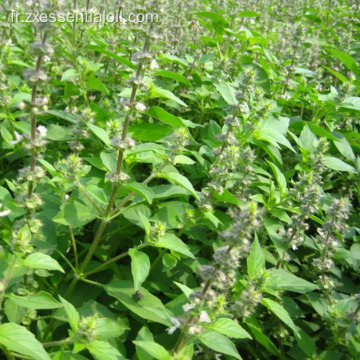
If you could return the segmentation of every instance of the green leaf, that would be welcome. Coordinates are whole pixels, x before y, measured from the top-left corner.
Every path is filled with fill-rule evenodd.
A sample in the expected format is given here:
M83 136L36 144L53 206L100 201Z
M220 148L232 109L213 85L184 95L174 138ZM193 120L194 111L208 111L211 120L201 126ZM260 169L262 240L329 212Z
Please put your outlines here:
M288 326L296 334L298 333L298 330L295 324L288 313L283 306L276 302L272 300L267 298L262 298L261 303L266 307L275 315Z
M259 321L257 320L255 316L251 316L251 317L246 319L246 322L256 341L264 346L268 351L277 356L277 358L281 359L285 359L275 345L268 336L264 334L264 331Z
M24 261L24 265L33 269L58 270L57 271L64 273L64 270L56 260L52 258L48 255L41 253L31 253Z
M341 108L344 108L350 110L360 111L360 97L346 97L340 105Z
M88 360L88 358L86 358L83 356L77 353L76 354L73 352L69 350L65 351L63 350L58 352L54 355L53 360Z
M106 169L107 169L110 171L115 170L117 165L117 159L115 155L111 153L103 152L100 153L100 158L102 162Z
M295 338L299 347L303 350L305 354L311 357L316 354L316 348L314 339L312 338L301 329L299 328L297 333L295 333Z
M86 48L99 52L112 58L120 63L121 63L133 69L134 69L137 67L129 60L110 51L104 49L100 46L94 45L87 45Z
M80 320L79 314L73 305L69 302L63 298L59 295L59 298L64 307L65 312L67 316L70 326L75 332L78 330L79 318Z
M315 292L313 292L306 295L315 311L322 317L328 320L330 320L329 315L329 307L330 305L326 298L322 294Z
M167 61L174 62L180 65L182 65L186 67L190 65L189 64L188 61L182 58L180 58L176 56L169 54L164 54L163 56L162 54L162 59Z
M92 341L86 346L89 351L93 357L97 360L125 360L125 357L113 346L109 343L104 341Z
M81 122L81 118L78 116L72 113L60 110L48 110L47 113L52 115L75 124Z
M67 81L78 77L79 75L79 73L74 69L68 69L62 74L61 81Z
M189 298L191 293L193 292L193 289L192 289L185 285L174 281L174 284L180 288L183 293L184 293L187 298Z
M331 49L329 48L325 50L338 59L351 71L356 75L359 75L359 69L357 65L357 62L348 54L344 52L335 49Z
M341 81L344 83L347 83L347 78L342 74L337 71L334 70L328 67L323 65L324 68L329 72L339 79Z
M150 262L149 258L146 254L135 249L130 249L129 254L131 258L131 271L133 276L134 282L134 288L136 292L139 288L140 288L141 284L145 281L149 273L150 269Z
M51 358L44 349L39 341L35 337L34 335L25 328L19 325L12 323L7 323L0 325L0 344L4 346L9 350L25 356L29 356L31 358L35 360L51 360Z
M89 184L91 185L87 185L85 189L86 189L87 193L91 196L92 199L101 203L101 204L108 205L108 198L102 188L93 184Z
M210 330L206 330L198 336L199 340L206 346L211 349L217 352L235 357L237 359L242 359L237 350L235 346L228 338L221 334L217 332Z
M239 205L240 203L240 202L236 196L231 193L226 189L220 194L215 192L214 191L213 196L215 200L224 202L229 203L235 205Z
M183 164L192 165L196 163L197 162L193 160L189 157L184 155L176 155L174 159L174 164Z
M110 93L108 88L97 78L94 76L92 74L88 80L87 89L90 90L96 90L101 92L106 95L107 95Z
M138 333L136 339L136 341L148 341L153 342L154 340L153 336L149 329L145 326L143 326ZM151 356L141 348L137 346L136 347L136 354L139 359L140 360L151 360L154 358Z
M108 135L105 130L91 123L87 123L87 125L92 132L102 141L105 145L110 146L110 140Z
M141 141L157 141L161 139L172 132L174 130L159 123L142 123L140 124L134 124L130 126L129 131L132 135L131 136L135 139Z
M48 293L43 291L39 291L39 292L33 295L21 296L16 295L12 293L8 296L16 305L21 306L28 309L52 309L61 308L63 305L54 299L52 295Z
M266 161L270 166L274 174L280 190L280 192L282 195L286 195L287 193L287 184L286 179L284 175L276 165L271 162L267 160Z
M253 11L247 10L243 10L245 11L240 11L238 14L238 16L245 17L257 17L261 15L260 13Z
M126 329L126 328L119 325L119 322L116 321L108 318L98 318L95 323L93 333L94 337L95 337L100 340L104 340L108 339L117 338L123 334Z
M313 152L317 139L313 132L312 132L307 124L305 124L299 138L301 142L301 144L303 148L311 153Z
M257 235L256 235L254 240L251 246L251 250L249 255L247 258L247 270L248 274L251 279L255 277L261 273L261 271L265 269L265 256L263 252L259 243Z
M147 112L148 115L155 118L164 123L174 128L179 128L185 125L181 118L175 116L171 114L162 108L157 106L152 106L154 107L150 107L150 108Z
M178 253L182 254L191 258L195 258L193 254L191 252L186 244L180 239L173 234L167 234L155 244L157 246L155 247L165 248Z
M339 141L334 141L334 144L341 154L349 160L355 162L356 158L354 153L348 141L345 136L341 133L334 130L333 134L338 140Z
M289 119L282 117L276 118L271 116L260 121L257 128L254 132L255 139L266 141L278 148L280 148L279 144L283 145L295 153L295 151L288 140L287 140L285 136L287 132L289 124Z
M227 83L223 81L222 80L219 84L215 84L216 89L218 90L223 98L228 104L233 106L237 105L238 102L235 95L236 94L236 90L231 86Z
M165 70L155 70L155 75L161 76L165 77L170 78L190 87L192 87L192 86L189 80L185 77L181 75L180 74Z
M132 342L138 347L139 347L154 358L158 360L170 360L172 359L168 351L162 346L152 341L148 341L138 340Z
M85 225L95 219L97 214L91 211L92 209L82 203L78 201L74 201L70 202L63 204L61 209L59 213L53 218L53 221L64 225L74 227L74 228L81 227Z
M354 167L335 157L332 157L328 156L326 157L325 158L325 166L330 169L338 171L342 171L356 173L356 171Z
M169 319L174 315L168 310L167 310L160 300L156 296L152 295L149 291L142 287L138 290L141 295L141 299L137 300L135 297L134 286L133 282L124 280L120 281L116 281L104 286L107 293L117 299L126 307L131 311L142 318L169 326L173 325Z
M123 211L123 216L131 222L144 229L146 234L149 234L151 230L151 226L149 220L148 221L149 218L151 213L149 208L142 204L131 207L130 207Z
M218 23L223 23L221 24L225 25L227 24L225 19L217 12L202 11L200 12L195 12L196 15L200 17L205 18Z
M138 194L145 198L149 204L151 204L153 200L154 196L154 193L151 188L144 184L143 183L133 182L134 183L129 183L125 185L125 187Z
M350 253L349 254L352 259L359 260L360 262L360 245L359 243L355 243L351 246L350 251Z
M240 327L239 323L234 320L227 318L221 318L217 320L212 324L210 326L211 329L229 337L233 337L239 339L246 339L244 338L252 339L251 335L241 326Z
M2 125L0 126L1 130L0 130L2 138L7 142L9 143L9 142L13 140L13 138L11 134L4 125Z
M171 91L167 90L157 87L153 87L150 92L150 96L153 98L165 98L173 101L185 107L188 107L181 99L174 95Z
M171 172L167 173L161 173L157 176L162 177L168 180L173 181L187 190L198 200L199 200L199 198L196 191L190 181L184 176L178 173L174 172Z
M151 187L151 188L154 193L154 198L157 199L162 199L172 197L177 197L182 196L180 197L186 196L189 194L188 193L184 188L177 185L165 184L167 185L158 185Z
M17 305L10 299L7 299L4 303L4 312L9 322L12 322L17 324L21 324L22 321L27 314L29 310L25 308Z
M284 270L280 269L272 269L268 270L269 276L265 286L273 290L278 290L291 291L299 293L305 293L313 291L317 289L317 286L314 284L296 276Z

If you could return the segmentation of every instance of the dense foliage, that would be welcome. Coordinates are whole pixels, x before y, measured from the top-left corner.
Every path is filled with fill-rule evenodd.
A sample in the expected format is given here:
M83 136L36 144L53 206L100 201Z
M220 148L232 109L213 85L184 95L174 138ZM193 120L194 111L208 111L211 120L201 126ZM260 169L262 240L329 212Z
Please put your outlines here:
M184 359L310 359L323 360L360 359L360 220L359 216L360 160L360 81L360 17L358 0L217 0L3 1L1 5L0 93L0 358L45 360ZM157 15L157 21L119 22L24 21L28 14L58 14L70 11L96 13L121 11L125 20L128 13Z

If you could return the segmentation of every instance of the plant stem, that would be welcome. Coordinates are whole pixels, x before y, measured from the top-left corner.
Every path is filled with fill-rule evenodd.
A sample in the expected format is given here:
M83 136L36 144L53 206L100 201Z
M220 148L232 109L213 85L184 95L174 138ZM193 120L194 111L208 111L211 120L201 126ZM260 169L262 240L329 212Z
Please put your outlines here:
M107 261L99 266L93 270L89 272L84 274L85 277L91 275L100 271L109 265L129 255L129 251L127 251ZM135 247L136 250L139 250L148 246L150 245L146 243L144 243Z
M73 249L75 260L75 268L77 272L78 270L78 255L76 241L73 231L70 225L68 228L69 230L72 243Z
M119 204L110 214L111 215L115 214L136 194L133 192L132 192L124 198ZM160 171L166 166L166 163L163 163L158 170L154 172L145 179L142 183L146 185L147 184L154 178L155 178Z
M291 243L297 231L297 229L294 229L290 237L289 242L288 242L281 258L278 262L276 268L278 269L283 266L283 265L285 258L286 255L291 245Z
M94 207L99 213L101 215L103 215L103 212L96 204L92 199L83 186L79 181L80 180L76 180L77 183L80 190L86 197Z
M73 43L75 47L76 44L76 21L74 21L73 24ZM74 0L74 10L76 10L77 6L77 0Z
M61 346L67 344L73 344L74 342L74 340L70 340L72 339L68 340L63 340L59 341L47 342L42 344L44 348L45 347L50 347Z
M36 138L37 118L37 114L33 111L32 110L31 117L31 142L35 142ZM33 108L36 106L37 84L32 85L32 89L31 104ZM36 160L37 156L34 152L31 157L31 162L30 166L31 168L31 172L34 173L35 168L36 164ZM40 69L43 57L43 56L44 55L40 54L37 59L36 67L36 71L37 73ZM34 183L32 180L29 182L28 189L28 198L31 198L33 191ZM42 44L45 44L47 33L44 33L42 40Z
M133 109L135 102L138 87L134 82L133 86L132 91L130 98L129 105L129 110L126 115L123 131L121 137L123 141L126 139L129 126ZM113 188L107 210L108 215L111 212L115 202L116 195L118 188L118 184L115 184ZM116 172L116 176L120 174L122 167L123 160L124 154L124 149L119 149L118 156ZM136 80L140 77L144 61L140 60L136 73ZM148 38L144 45L143 52L147 52L150 43Z
M92 257L101 239L103 233L106 227L107 223L105 220L102 220L96 233L92 244L84 260L81 265L80 270L79 268L80 273L82 273L88 264ZM69 298L73 291L80 278L77 275L72 281L65 295L65 298Z
M106 220L102 219L90 248L84 260L83 261L79 270L81 275L90 261L97 247L101 240L107 224L109 220L108 218L112 211L115 201L118 188L119 184L115 184L113 188L105 215L104 216ZM134 82L130 100L130 108L126 116L123 130L122 135L122 139L125 140L126 139L131 117L132 112L132 108L135 102L137 89L137 86ZM69 286L64 297L68 298L72 293L74 289L80 278L78 275L72 281ZM116 174L119 175L121 171L123 160L123 156L124 154L123 149L119 149L117 165ZM143 60L140 60L136 73L137 80L140 77L143 65ZM149 37L147 38L143 48L143 52L148 51L150 43ZM151 23L150 27L149 32L151 31L152 25ZM126 197L130 199L133 195Z

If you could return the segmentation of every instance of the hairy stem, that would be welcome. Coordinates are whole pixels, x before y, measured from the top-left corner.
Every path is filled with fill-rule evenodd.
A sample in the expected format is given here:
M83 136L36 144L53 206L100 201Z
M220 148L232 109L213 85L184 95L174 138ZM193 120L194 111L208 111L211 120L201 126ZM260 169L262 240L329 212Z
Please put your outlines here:
M31 142L34 142L36 139L37 117L36 113L33 110L31 113ZM37 84L33 84L32 90L31 103L32 107L35 107L36 103L37 88ZM35 169L37 156L36 153L33 153L31 158L31 162L30 166L31 168L31 172L33 173ZM44 55L40 54L37 59L36 66L36 71L37 73L40 69L43 57L43 56ZM34 183L31 179L31 181L29 181L28 190L28 198L31 198L33 191ZM42 44L45 44L46 39L47 35L45 32L42 39Z
M72 243L74 255L75 261L75 268L77 272L79 267L78 260L78 255L76 241L73 231L70 225L68 228L69 230Z
M59 341L47 342L42 344L44 348L45 347L56 347L68 344L73 344L74 342L75 341L70 339L68 340L63 340Z
M121 259L128 256L129 255L129 251L127 251L107 261L88 273L84 274L84 276L88 276L96 273L103 270L105 268L115 262L116 262ZM134 248L137 250L139 250L148 246L150 245L146 243L144 243L137 246Z

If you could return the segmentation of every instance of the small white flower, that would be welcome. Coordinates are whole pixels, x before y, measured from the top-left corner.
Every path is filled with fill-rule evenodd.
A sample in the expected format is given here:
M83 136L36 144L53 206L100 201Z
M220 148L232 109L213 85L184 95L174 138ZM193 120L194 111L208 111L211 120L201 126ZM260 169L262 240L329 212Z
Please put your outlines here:
M154 59L153 59L150 64L150 69L158 69L159 67L159 66L156 60Z
M167 333L171 335L172 334L179 328L181 324L177 318L173 317L170 318L170 319L173 325L172 327L166 329Z
M47 134L47 130L45 126L40 125L40 126L37 127L38 132L39 132L41 137L45 137Z
M136 146L136 142L135 140L131 138L127 138L127 142L129 147L131 148Z
M65 194L64 199L64 201L67 201L68 200L70 196L67 194Z
M186 304L182 306L183 310L185 313L193 309L194 307L195 306L189 303Z
M146 110L146 106L143 104L139 102L138 102L135 107L136 109L136 110L140 111L144 111Z
M202 311L200 314L199 320L202 322L207 323L211 323L211 320L208 315L206 311Z
M26 106L26 105L23 101L18 104L18 107L20 110L24 110Z
M10 146L11 145L14 145L20 142L23 138L23 136L21 135L16 131L14 132L15 136L16 139L12 141L9 141Z
M11 211L8 209L9 210L0 211L0 217L4 217L10 214ZM2 208L2 204L0 202L0 209Z
M12 39L8 39L6 42L6 46L7 45L11 46L14 45L12 41Z

